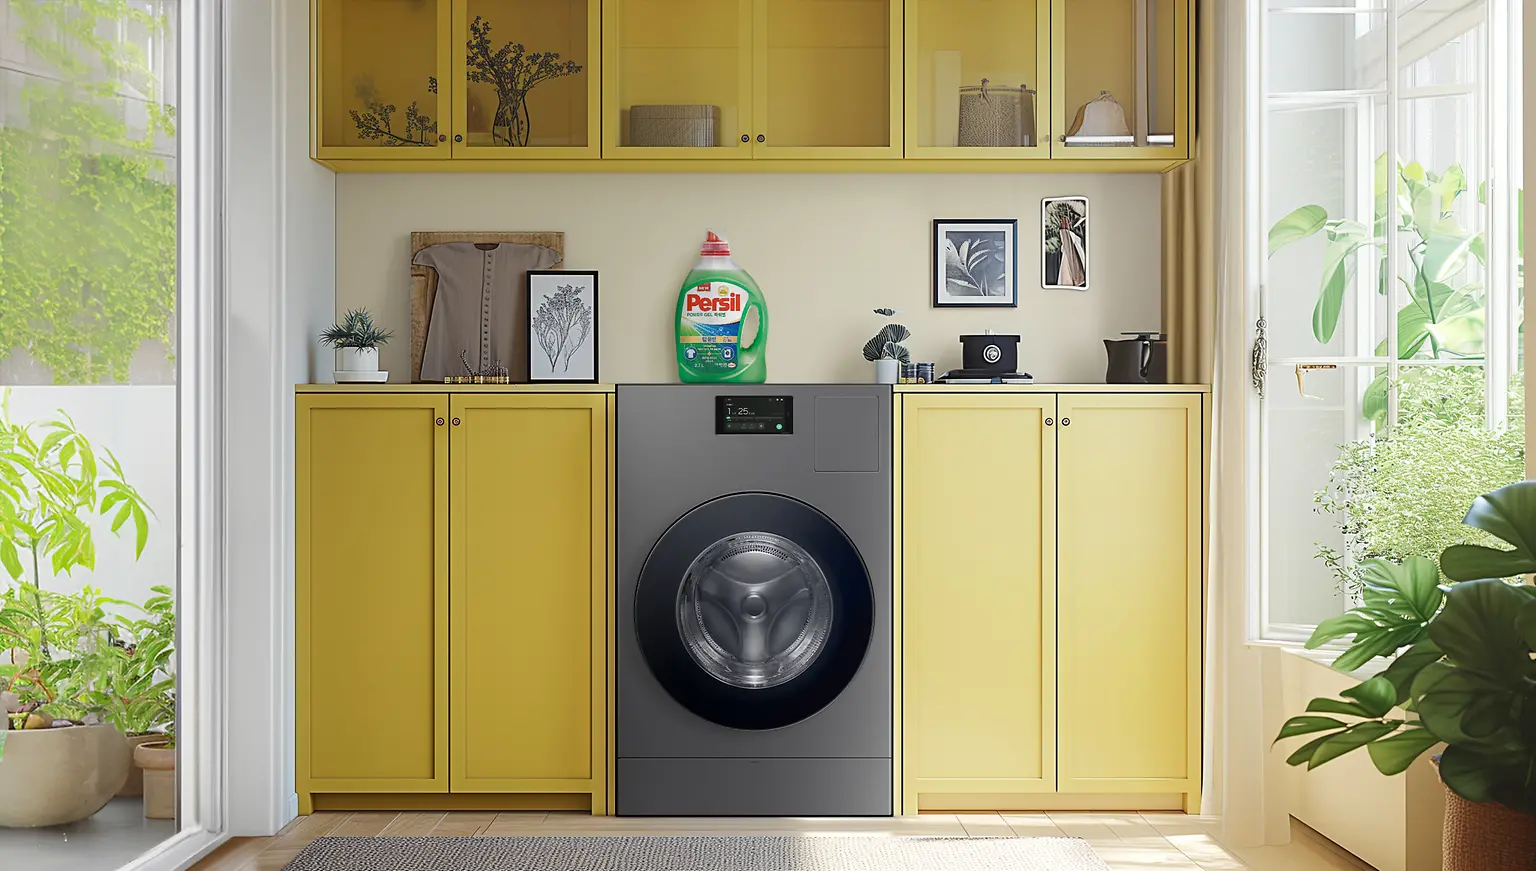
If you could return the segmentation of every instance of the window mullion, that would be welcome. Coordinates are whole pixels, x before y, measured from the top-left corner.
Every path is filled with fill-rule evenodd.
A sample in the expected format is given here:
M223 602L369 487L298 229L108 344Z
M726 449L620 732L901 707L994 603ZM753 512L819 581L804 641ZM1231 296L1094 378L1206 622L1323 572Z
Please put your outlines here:
M1385 279L1386 299L1383 318L1386 341L1387 395L1387 426L1397 423L1399 408L1399 355L1396 315L1399 305L1398 271L1401 242L1397 228L1398 224L1396 186L1398 182L1396 163L1400 156L1398 148L1399 126L1399 98L1400 82L1398 32L1400 12L1395 9L1386 15L1386 113L1385 152L1388 156L1388 185L1383 223L1386 235ZM1375 219L1374 209L1370 218Z

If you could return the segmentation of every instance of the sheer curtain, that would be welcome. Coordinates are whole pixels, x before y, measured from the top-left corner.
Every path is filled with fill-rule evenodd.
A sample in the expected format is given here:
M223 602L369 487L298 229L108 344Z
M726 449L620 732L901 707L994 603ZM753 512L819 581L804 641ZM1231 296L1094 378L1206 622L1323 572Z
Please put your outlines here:
M1270 725L1281 712L1265 710L1265 686L1276 686L1278 667L1273 651L1250 648L1247 643L1247 462L1244 447L1248 413L1249 326L1244 238L1249 219L1247 204L1247 66L1249 5L1241 0L1205 0L1199 4L1195 159L1163 177L1163 324L1170 337L1170 376L1175 382L1212 384L1212 410L1209 438L1206 622L1203 814L1220 815L1224 841L1237 847L1283 842L1289 837L1286 813L1278 795L1279 770L1268 752Z

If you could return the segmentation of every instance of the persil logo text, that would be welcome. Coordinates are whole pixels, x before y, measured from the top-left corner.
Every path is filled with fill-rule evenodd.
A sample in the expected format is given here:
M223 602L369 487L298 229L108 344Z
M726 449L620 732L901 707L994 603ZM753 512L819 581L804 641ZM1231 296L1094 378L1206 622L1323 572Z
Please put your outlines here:
M690 292L685 299L685 312L742 312L743 296L738 293L731 293L727 296L712 297Z

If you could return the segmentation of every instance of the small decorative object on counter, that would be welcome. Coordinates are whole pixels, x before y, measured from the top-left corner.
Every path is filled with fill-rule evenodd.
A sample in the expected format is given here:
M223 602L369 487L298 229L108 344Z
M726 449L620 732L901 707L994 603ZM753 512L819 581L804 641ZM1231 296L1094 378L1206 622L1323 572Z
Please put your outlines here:
M470 363L467 351L460 351L460 357L465 373L445 376L442 382L446 384L510 384L511 380L508 367L497 361L488 367L477 370Z
M910 331L904 325L893 323L885 326L866 343L863 349L863 358L875 364L875 384L896 384L900 379L901 365L910 363L910 351L901 343L910 337ZM874 312L886 317L893 317L901 313L897 310L888 308L876 308Z
M676 357L680 381L687 383L764 383L766 379L766 350L769 321L765 298L750 274L733 262L728 241L713 232L708 232L697 263L687 276L679 292L675 316Z
M1035 92L1024 85L1017 87L989 87L989 79L983 78L980 86L960 87L958 145L962 147L1026 147L1035 145L1035 121L1034 104Z
M1042 287L1046 289L1088 290L1089 285L1088 226L1088 201L1086 197L1055 197L1043 199L1042 208Z
M1123 107L1108 91L1101 90L1099 95L1080 107L1067 133L1069 144L1082 145L1130 145L1131 132L1127 123Z
M718 132L720 124L720 110L718 106L669 104L665 105L636 105L629 108L629 147L714 147L718 145Z
M934 307L1016 307L1018 303L1017 270L1017 220L934 220L933 265Z
M337 357L334 380L338 383L373 382L387 382L388 372L378 369L378 349L390 339L392 331L380 329L375 325L371 315L366 309L349 310L342 320L323 332L320 337L321 344L336 349Z
M935 364L931 362L921 362L919 363L904 363L901 367L901 375L900 384L929 384L934 383L935 369Z
M529 378L531 382L556 383L596 383L598 372L598 273L594 271L557 271L535 270L527 273L528 311Z
M1108 359L1106 383L1115 384L1168 384L1168 358L1167 335L1160 332L1125 332L1121 334L1135 338L1120 340L1104 340Z

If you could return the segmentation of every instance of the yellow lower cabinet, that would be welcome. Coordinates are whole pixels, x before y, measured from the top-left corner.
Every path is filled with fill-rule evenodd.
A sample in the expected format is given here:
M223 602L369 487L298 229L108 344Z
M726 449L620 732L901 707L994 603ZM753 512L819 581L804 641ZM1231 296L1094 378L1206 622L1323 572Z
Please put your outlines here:
M902 811L1027 807L1014 795L1050 792L1056 788L1055 490L1056 480L1055 396L1051 394L903 395L901 419L901 543L903 751Z
M1061 792L1179 796L1186 810L1198 811L1200 785L1202 466L1202 397L1198 394L1126 394L1059 395L1057 530L1058 537L1059 747L1058 786Z
M451 615L451 790L456 793L588 794L593 813L606 813L606 638L608 398L605 394L515 394L467 393L452 395L450 611Z
M447 564L448 440L446 395L412 394L393 396L306 394L298 396L296 412L296 788L305 814L315 793L445 793L448 789L448 568Z

